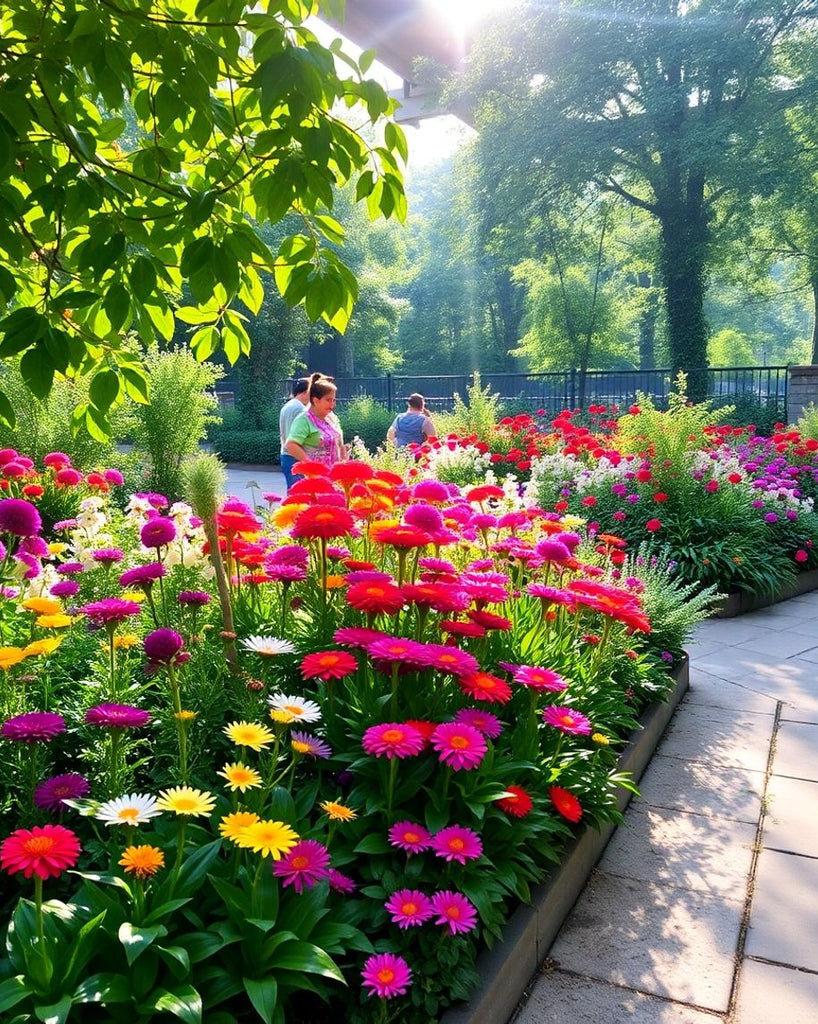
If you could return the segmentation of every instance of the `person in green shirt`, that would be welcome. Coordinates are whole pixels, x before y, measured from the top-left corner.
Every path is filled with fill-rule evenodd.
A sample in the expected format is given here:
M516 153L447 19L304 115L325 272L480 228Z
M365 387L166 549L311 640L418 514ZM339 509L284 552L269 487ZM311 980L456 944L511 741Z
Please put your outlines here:
M329 466L348 457L340 422L334 412L336 402L337 388L333 380L319 373L313 373L309 379L308 404L304 411L293 419L284 449L298 462L309 461L320 462Z

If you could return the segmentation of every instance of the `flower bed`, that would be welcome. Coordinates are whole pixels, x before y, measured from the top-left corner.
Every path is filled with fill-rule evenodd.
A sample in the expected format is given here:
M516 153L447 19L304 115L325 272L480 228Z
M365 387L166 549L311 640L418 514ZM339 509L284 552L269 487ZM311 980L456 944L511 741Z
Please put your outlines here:
M9 1021L176 1017L189 1021L373 1020L390 1010L405 1022L433 1020L477 983L476 952L496 943L511 912L564 856L578 822L600 828L620 819L620 791L633 787L618 759L643 710L667 693L687 632L707 609L657 561L628 555L617 541L588 536L559 514L521 504L519 496L490 485L463 490L431 480L412 483L358 462L307 472L284 502L261 515L234 499L217 506L213 459L205 456L189 472L193 509L152 494L133 496L119 512L103 488L75 493L78 507L44 538L32 486L52 487L55 467L11 475L0 509L2 542L2 836L0 865L7 874L1 903L13 923L0 976L0 1011Z

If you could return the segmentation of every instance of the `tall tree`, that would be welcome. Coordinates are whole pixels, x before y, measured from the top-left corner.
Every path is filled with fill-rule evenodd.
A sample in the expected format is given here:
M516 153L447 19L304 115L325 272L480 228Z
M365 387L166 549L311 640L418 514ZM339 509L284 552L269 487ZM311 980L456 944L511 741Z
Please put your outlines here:
M748 157L770 113L803 99L812 82L778 76L774 59L777 48L816 23L818 0L611 0L603 6L593 0L528 4L526 11L483 37L462 83L485 139L481 145L496 192L512 178L526 183L532 197L538 197L554 183L585 187L589 182L646 212L656 220L660 235L660 270L664 291L670 355L674 366L688 368L706 366L708 329L704 311L708 264L715 241L713 211L719 197L754 187L747 177ZM693 395L703 382L691 379Z

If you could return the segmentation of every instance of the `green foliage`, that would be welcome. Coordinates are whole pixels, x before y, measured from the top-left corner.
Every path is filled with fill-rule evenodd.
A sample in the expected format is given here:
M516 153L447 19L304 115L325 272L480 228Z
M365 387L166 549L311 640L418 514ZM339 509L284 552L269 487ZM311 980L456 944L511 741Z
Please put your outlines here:
M77 406L74 423L99 437L109 432L109 412L125 397L147 401L145 369L123 338L133 329L145 344L174 336L175 318L195 328L189 343L201 361L220 349L232 364L251 347L243 307L257 313L265 296L261 273L271 274L285 302L344 331L357 295L357 281L340 256L345 231L333 214L335 187L349 184L371 217L405 218L402 170L407 144L402 129L391 122L373 144L337 115L341 106L353 108L356 123L373 126L394 111L395 103L367 73L368 59L357 61L344 52L339 39L324 47L304 22L320 5L299 0L271 0L261 12L249 3L212 0L205 11L193 0L151 0L123 9L100 0L81 0L65 9L22 0L0 11L5 70L0 85L0 174L2 181L0 229L0 299L15 306L0 322L0 358L21 355L21 374L35 397L46 397L57 375L90 378L89 400ZM275 252L260 237L253 224L283 222L293 212ZM193 301L174 310L170 301L185 285ZM0 415L10 421L13 409L0 400ZM337 13L338 0L323 0L320 6Z
M233 462L265 465L278 463L280 456L280 442L277 430L228 429L216 429L210 433L214 452L225 462L229 463Z
M340 413L345 440L350 441L355 437L360 437L367 449L374 450L386 441L386 434L396 415L375 401L370 395L353 399Z
M200 363L186 350L163 352L153 349L145 359L151 382L151 403L133 405L135 454L145 459L146 489L164 494L172 501L181 495L181 467L185 458L196 453L206 434L208 424L217 420L217 402L212 390L215 384L223 375L221 369L210 364Z
M501 405L499 393L491 393L490 385L482 389L479 371L473 374L473 383L467 387L467 396L465 402L459 394L455 394L452 413L436 413L434 419L438 437L444 437L449 434L455 434L461 437L475 435L484 440L494 432L494 428L501 416Z
M795 425L803 438L808 439L818 440L818 407L812 403L803 409Z

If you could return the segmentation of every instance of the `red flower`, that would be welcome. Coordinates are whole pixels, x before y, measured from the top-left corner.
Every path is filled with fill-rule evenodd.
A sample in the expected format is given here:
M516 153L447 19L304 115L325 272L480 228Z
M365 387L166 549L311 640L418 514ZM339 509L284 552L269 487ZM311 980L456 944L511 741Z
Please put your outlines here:
M518 786L514 785L510 785L506 787L506 795L496 801L496 806L510 815L516 817L524 817L529 814L532 809L533 805L532 799L525 790Z
M579 822L582 816L583 811L580 802L572 793L565 789L556 785L552 785L549 789L549 795L554 806L559 813L568 820L574 823Z
M395 614L405 605L406 599L401 591L396 585L386 582L366 582L351 585L346 592L346 599L348 604L357 610L372 614Z
M327 476L329 471L328 467L322 463L309 461L303 461L298 463L294 466L292 471L294 475L300 475L306 477L316 477Z
M505 704L511 697L511 689L505 681L487 672L479 671L471 675L459 678L458 683L463 691L476 699L494 703Z
M345 487L351 486L353 483L366 481L373 478L375 474L374 469L366 463L350 461L336 463L330 468L329 478Z
M704 489L708 492L712 493L718 491L719 487L718 481L714 479L710 479L705 485Z
M351 514L344 509L317 505L304 509L297 514L291 533L292 537L311 539L328 539L349 535L355 526L355 522Z
M582 505L588 507L594 507L597 503L597 498L592 495L588 495L583 497L581 501Z
M397 548L407 549L426 546L432 540L427 532L417 528L403 524L398 524L378 531L377 538L378 542L391 545Z
M500 486L486 484L471 488L464 496L468 502L481 503L490 498L500 498L504 497L504 491Z
M637 481L642 482L647 482L651 480L652 474L650 470L645 468L641 469L636 472L636 477Z
M662 503L668 500L668 495L663 492L656 492L653 496L653 500L658 503Z
M324 680L344 678L354 672L358 667L356 659L346 651L325 651L308 654L301 662L301 672L304 678L320 678Z
M646 528L649 532L654 533L661 529L662 525L661 521L657 519L653 518L648 520L646 524Z
M31 830L20 829L11 834L0 846L0 866L9 873L22 872L27 879L35 874L42 879L59 876L65 869L73 867L77 862L81 848L76 835L70 830L60 825L47 824L43 826L34 826Z
M737 473L732 473L728 475L728 481L734 484L737 484L741 482L742 478L741 474Z

